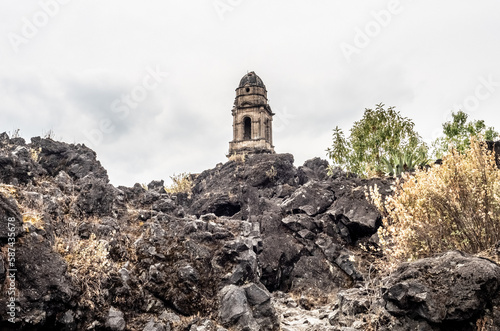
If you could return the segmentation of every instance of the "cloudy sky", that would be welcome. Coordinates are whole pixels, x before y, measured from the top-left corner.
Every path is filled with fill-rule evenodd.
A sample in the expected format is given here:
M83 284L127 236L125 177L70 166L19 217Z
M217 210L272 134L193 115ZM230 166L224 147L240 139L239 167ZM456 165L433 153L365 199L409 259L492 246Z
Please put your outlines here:
M381 0L346 1L336 0L297 1L291 0L153 0L143 1L121 0L1 0L0 8L0 131L20 130L20 135L26 139L53 131L56 138L71 143L85 143L96 151L99 159L107 169L113 184L126 186L158 179L168 180L173 173L202 171L224 161L232 135L231 110L239 80L249 71L255 71L266 84L270 104L274 112L274 142L277 153L294 153L296 166L315 156L324 157L331 140L331 131L337 124L347 132L355 121L361 118L364 110L380 102L395 106L404 115L414 120L418 132L428 143L439 135L442 123L450 118L451 110L463 109L472 117L500 129L500 2L496 0L467 1L463 0Z

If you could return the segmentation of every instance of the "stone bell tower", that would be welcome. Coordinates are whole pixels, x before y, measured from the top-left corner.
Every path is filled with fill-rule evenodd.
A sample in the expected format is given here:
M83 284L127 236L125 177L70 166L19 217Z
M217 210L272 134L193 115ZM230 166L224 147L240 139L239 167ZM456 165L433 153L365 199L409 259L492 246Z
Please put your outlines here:
M272 143L272 116L274 115L268 103L266 87L261 79L253 71L246 74L241 80L236 92L236 96L232 110L233 122L233 139L230 143L229 152L228 156L239 154L274 153L274 147Z

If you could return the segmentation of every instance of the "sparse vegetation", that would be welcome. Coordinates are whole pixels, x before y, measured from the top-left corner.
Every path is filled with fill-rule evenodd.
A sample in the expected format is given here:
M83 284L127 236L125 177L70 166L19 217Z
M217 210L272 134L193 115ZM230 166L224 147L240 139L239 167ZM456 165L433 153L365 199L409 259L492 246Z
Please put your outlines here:
M398 156L407 153L414 153L417 155L423 155L423 159L427 159L427 147L418 134L414 129L414 123L408 118L402 116L394 107L384 108L384 104L381 103L376 105L375 110L371 109L365 109L363 118L359 121L355 122L350 131L350 136L346 139L342 130L337 127L334 129L332 146L326 150L328 156L332 161L334 166L338 166L350 172L353 172L366 177L383 174L384 164L383 159L390 160L394 155Z
M192 175L188 173L179 173L181 174L170 176L170 177L173 183L169 186L164 188L165 192L170 194L174 194L183 193L190 195L192 191L193 182L192 177Z
M43 138L46 139L51 139L51 140L55 139L55 134L53 130L51 129L50 128L47 132L43 133Z
M106 246L106 242L98 240L93 232L89 239L84 239L76 238L73 240L70 238L61 239L56 237L55 250L62 255L68 264L70 272L69 273L73 283L79 288L82 294L80 297L79 304L92 310L103 306L104 301L103 289L103 281L108 278L111 272L116 269L115 263L109 258Z
M20 138L20 129L18 128L12 131L13 132L8 132L8 136L12 139L13 138Z
M42 213L32 211L31 212L27 212L23 213L23 223L31 223L35 228L40 229L44 229L45 222L44 222Z
M232 154L228 159L229 161L233 161L239 163L244 163L246 158L246 155L244 154Z
M378 230L383 250L394 262L424 257L443 251L456 249L474 254L490 248L500 240L500 172L496 166L494 157L477 138L472 137L470 147L464 154L452 149L444 159L442 165L434 165L429 170L416 171L414 176L405 176L403 181L397 181L395 194L383 201L376 187L370 190L372 199L384 215L383 226Z
M30 148L30 155L32 160L36 162L38 162L40 158L41 148Z
M266 175L267 177L270 181L274 181L275 180L277 175L277 171L274 166L273 164L270 169L266 171Z
M0 184L0 193L3 194L9 198L16 198L17 196L17 191L15 186L6 184Z

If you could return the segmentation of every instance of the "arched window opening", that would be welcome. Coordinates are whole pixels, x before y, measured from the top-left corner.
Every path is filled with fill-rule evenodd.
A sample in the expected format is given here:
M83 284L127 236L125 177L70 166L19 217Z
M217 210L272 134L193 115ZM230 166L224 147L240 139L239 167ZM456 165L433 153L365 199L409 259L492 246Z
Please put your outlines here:
M244 139L247 140L251 139L251 120L249 117L245 117L244 120Z

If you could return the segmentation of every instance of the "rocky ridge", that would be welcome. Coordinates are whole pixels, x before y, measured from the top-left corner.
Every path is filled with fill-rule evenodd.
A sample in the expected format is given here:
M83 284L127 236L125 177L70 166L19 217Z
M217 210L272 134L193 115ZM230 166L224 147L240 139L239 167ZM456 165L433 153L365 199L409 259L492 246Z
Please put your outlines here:
M376 184L384 195L392 194L392 179L360 179L340 171L328 177L326 161L316 158L296 168L291 154L267 154L247 156L243 162L230 161L195 176L192 194L166 194L162 181L153 181L148 186L115 187L109 183L106 171L97 160L95 152L84 146L33 137L30 143L0 134L0 243L1 247L0 280L3 294L9 289L8 222L14 223L16 279L15 316L9 315L7 309L0 310L0 328L7 330L192 330L197 331L253 330L500 330L500 267L493 261L455 252L404 264L391 274L377 274L372 266L383 258L377 251L377 230L381 223L381 215L365 198L365 188ZM8 308L9 296L5 293L0 299L0 306Z

